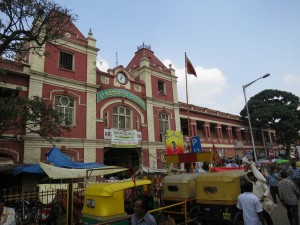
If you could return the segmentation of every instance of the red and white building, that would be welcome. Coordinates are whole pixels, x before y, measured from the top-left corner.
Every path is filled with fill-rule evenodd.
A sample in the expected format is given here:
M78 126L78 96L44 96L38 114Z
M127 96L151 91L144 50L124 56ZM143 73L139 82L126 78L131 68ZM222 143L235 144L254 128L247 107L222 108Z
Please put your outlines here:
M128 66L118 66L105 72L99 70L96 66L96 57L99 51L96 44L96 40L91 32L85 37L74 25L74 33L65 33L65 38L54 43L46 43L41 51L47 51L47 56L42 57L29 53L27 63L23 64L4 60L0 60L0 67L7 71L6 82L0 83L0 96L11 95L27 97L39 96L58 110L64 113L71 125L71 132L63 135L60 142L55 145L75 161L88 162L97 162L111 165L161 168L165 166L162 160L165 152L164 130L173 130L182 131L185 137L188 136L187 127L187 104L178 102L177 79L175 71L171 66L167 67L155 56L150 46L144 45L139 46ZM191 136L200 136L203 149L210 150L213 142L223 155L231 156L235 153L244 154L244 150L252 149L250 136L248 130L248 123L238 116L205 108L198 106L190 105L190 120ZM52 146L46 141L35 135L25 134L23 142L0 140L0 156L12 159L15 164L29 164L46 160L45 154ZM138 145L131 148L114 147L111 143L110 128L138 131L139 138ZM257 155L264 155L266 149L271 148L275 140L275 131L267 129L254 129L257 150Z

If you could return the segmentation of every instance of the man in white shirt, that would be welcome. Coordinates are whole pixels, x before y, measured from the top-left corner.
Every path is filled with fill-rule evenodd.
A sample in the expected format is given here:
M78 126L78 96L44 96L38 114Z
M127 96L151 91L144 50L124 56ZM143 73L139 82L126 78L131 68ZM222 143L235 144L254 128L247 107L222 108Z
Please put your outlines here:
M260 202L262 203L266 197L270 195L270 190L266 183L259 180L254 176L253 172L249 172L248 171L247 176L252 183L253 185L253 189L252 193L259 198ZM273 222L271 217L269 213L264 209L263 210L263 217L267 225L273 225Z
M260 202L257 196L256 196L252 193L253 189L253 185L251 182L247 182L243 185L244 191L244 193L240 194L238 198L237 207L238 208L243 211L243 215L244 223L246 225L260 225L264 224L264 222L262 214L263 210L261 206Z

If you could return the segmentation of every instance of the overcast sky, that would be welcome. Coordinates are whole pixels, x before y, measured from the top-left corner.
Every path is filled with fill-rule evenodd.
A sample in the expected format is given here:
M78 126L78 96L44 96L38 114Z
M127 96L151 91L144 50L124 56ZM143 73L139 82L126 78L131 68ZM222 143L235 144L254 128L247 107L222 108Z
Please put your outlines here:
M186 102L184 68L184 53L186 52L199 77L189 76L188 80L189 90L189 102L192 104L238 115L244 105L244 100L242 86L268 73L272 74L268 78L260 80L246 89L248 99L252 96L266 89L275 89L287 91L300 97L300 0L294 0L205 0L154 0L150 1L136 0L85 0L56 0L62 5L72 9L73 13L78 15L77 26L86 37L91 27L94 36L97 40L97 47L101 49L98 54L98 65L101 70L105 71L116 66L116 52L118 52L118 64L125 67L133 57L139 45L143 43L150 45L156 56L166 65L172 64L178 78L179 101Z

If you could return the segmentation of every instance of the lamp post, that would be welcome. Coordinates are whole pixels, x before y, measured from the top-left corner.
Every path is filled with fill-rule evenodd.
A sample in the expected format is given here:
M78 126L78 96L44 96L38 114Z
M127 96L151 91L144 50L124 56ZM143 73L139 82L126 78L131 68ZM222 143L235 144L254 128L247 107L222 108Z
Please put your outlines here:
M255 82L263 78L265 78L271 75L268 73L263 76L247 84L242 86L243 88L244 95L246 108L247 112L248 121L249 123L249 127L251 139L254 156L254 160L256 164L257 160L255 145L253 135L251 123L249 110L248 108L248 104L246 96L246 88L253 84Z

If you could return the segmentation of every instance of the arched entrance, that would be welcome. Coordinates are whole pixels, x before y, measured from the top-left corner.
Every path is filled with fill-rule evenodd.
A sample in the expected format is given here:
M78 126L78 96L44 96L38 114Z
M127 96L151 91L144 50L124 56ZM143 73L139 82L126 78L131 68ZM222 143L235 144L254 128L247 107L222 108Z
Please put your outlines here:
M104 151L105 151L104 156L104 163L105 165L114 166L118 166L126 168L139 168L140 149L141 148L105 148Z

